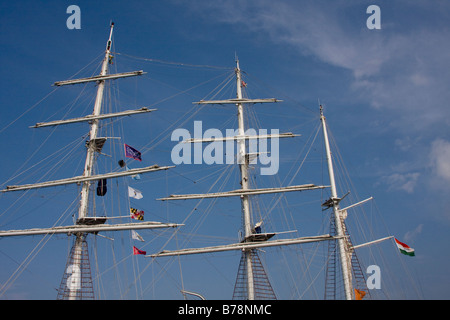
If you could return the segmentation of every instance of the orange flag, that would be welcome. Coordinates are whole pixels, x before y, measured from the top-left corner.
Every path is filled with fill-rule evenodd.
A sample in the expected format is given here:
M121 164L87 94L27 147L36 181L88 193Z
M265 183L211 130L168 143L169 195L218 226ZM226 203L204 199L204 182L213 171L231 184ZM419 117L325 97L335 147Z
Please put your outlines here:
M363 298L366 294L366 292L361 290L355 289L354 288L355 296L355 300L362 300Z

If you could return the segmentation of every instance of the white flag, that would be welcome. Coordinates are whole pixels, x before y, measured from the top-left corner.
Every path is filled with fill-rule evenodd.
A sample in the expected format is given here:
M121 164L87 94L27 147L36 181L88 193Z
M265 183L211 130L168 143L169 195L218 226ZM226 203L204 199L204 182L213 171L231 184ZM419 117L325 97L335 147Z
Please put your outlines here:
M132 239L138 240L144 242L146 241L134 230L131 230L132 234Z
M138 190L134 189L130 187L128 187L128 191L129 197L131 197L137 199L142 199L143 197L142 193Z

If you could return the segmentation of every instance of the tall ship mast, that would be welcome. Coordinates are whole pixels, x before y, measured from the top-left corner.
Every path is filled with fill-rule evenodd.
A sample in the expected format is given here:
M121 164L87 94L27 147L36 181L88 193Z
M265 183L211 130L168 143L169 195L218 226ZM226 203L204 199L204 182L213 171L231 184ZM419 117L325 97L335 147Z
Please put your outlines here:
M250 136L246 132L244 120L245 106L261 103L277 103L282 101L274 98L254 99L245 99L242 95L242 88L245 84L241 77L241 70L237 59L235 68L236 80L236 99L222 100L203 100L196 103L200 105L235 105L237 109L238 127L238 135L219 139L193 139L182 142L189 143L220 142L227 139L236 141L238 150L237 161L239 165L241 189L226 192L188 195L170 195L169 197L158 199L162 201L230 197L240 197L241 201L244 235L243 241L237 243L212 247L194 248L169 251L165 250L148 256L154 258L236 250L242 251L240 266L234 290L233 298L248 300L263 299L277 299L275 294L258 256L258 250L267 247L286 246L325 241L334 241L338 243L339 261L345 288L345 299L350 300L355 298L354 288L352 282L352 268L351 255L356 256L354 249L347 234L343 215L347 209L361 204L371 199L365 200L343 209L339 205L341 199L337 194L332 156L328 138L326 120L320 105L320 119L322 124L329 176L330 186L309 184L297 185L284 187L260 189L252 189L249 184L249 176L248 169L252 158L259 155L248 152L247 142L252 139L268 139L291 138L298 136L290 132L281 134L257 135ZM323 189L331 187L331 198L322 205L333 208L335 232L333 235L327 234L312 236L271 240L278 233L261 233L260 222L255 222L250 213L250 206L251 196L258 195ZM366 292L365 281L358 263L354 261L353 267L359 269L360 281L360 290Z
M192 213L199 208L198 203L187 216L184 211L186 206L178 207L181 216L170 216L169 222L143 221L143 212L128 205L130 215L111 215L107 209L103 215L96 214L95 187L97 187L97 196L102 197L111 184L122 179L134 179L141 174L163 171L171 172L174 165L160 166L156 164L132 169L121 159L111 172L101 173L97 166L100 157L111 157L103 152L104 145L121 138L106 134L102 136L106 121L113 121L131 116L148 114L157 110L149 107L111 112L105 111L105 86L116 80L146 75L143 70L111 74L109 69L115 53L112 49L114 23L110 24L109 35L101 62L100 73L94 76L55 82L55 88L74 85L97 86L92 114L81 117L37 123L31 128L52 128L74 124L89 125L89 131L84 144L86 153L82 174L78 176L29 184L7 185L1 194L77 184L79 192L75 200L78 204L72 225L55 225L51 227L0 231L0 239L19 236L40 236L67 235L73 239L57 296L60 300L95 299L95 283L99 277L93 277L91 271L91 260L88 245L89 239L99 236L113 241L104 234L110 232L130 231L133 239L143 240L135 230L167 230L172 234L161 243L154 241L151 254L133 246L133 255L143 255L148 263L144 270L137 276L139 280L150 265L161 266L161 272L156 275L152 274L152 286L163 275L167 275L170 263L177 260L182 278L181 258L185 256L213 256L217 253L234 253L240 257L232 295L232 299L253 300L278 298L265 264L266 249L294 248L298 250L305 245L324 245L328 250L319 271L325 274L323 299L364 299L372 298L365 274L355 250L388 240L395 241L392 235L354 245L346 221L348 210L358 207L370 201L373 197L344 206L342 201L351 193L339 194L335 169L336 156L332 151L329 135L329 128L321 104L314 120L318 120L323 137L323 146L326 161L327 183L313 183L293 184L294 179L302 165L296 168L297 173L288 173L289 182L267 187L257 187L254 181L253 169L258 160L274 150L262 149L254 150L254 143L264 141L295 140L301 135L288 132L255 133L248 124L248 116L254 107L261 105L269 106L282 104L283 100L272 98L261 98L251 99L244 96L245 84L239 60L224 83L231 84L234 97L219 99L201 99L193 104L195 108L224 108L225 112L237 112L234 121L237 127L230 136L215 137L195 137L179 141L176 145L198 146L231 143L236 150L236 156L231 166L239 168L238 179L233 190L203 193L171 194L177 184L166 181L166 196L155 199L166 204L169 213L169 203L183 203L182 200L229 201L228 205L240 204L240 219L242 223L238 238L228 242L219 237L221 244L209 246L192 246L178 242L178 236L182 236L188 220ZM298 232L294 223L286 222L287 230L273 230L264 232L268 214L275 208L284 210L281 200L288 194L301 198L305 193L317 198L322 198L319 208L323 212L330 213L329 228L316 233ZM263 215L255 215L259 197L263 198L271 196L278 197ZM141 152L122 142L126 156L141 161ZM0 294L4 294L20 274L17 270L0 288ZM185 291L183 278L178 288L185 299L187 294L204 299L202 292ZM127 184L128 197L140 199L142 194ZM139 222L111 223L120 218L141 220ZM176 176L186 180L184 173L177 168ZM310 277L309 264L301 278ZM173 125L168 127L165 132L175 127L178 123L173 120ZM120 193L111 198L120 202ZM159 264L167 257L171 257L166 264ZM337 296L336 292L342 288L343 296ZM160 194L165 191L158 184ZM303 257L303 251L294 255ZM142 59L139 61L154 61L151 59ZM313 142L320 130L316 130ZM95 264L100 259L95 255ZM231 215L234 223L237 217ZM172 219L181 220L175 224ZM138 286L136 280L131 286ZM192 234L199 230L194 227ZM224 179L222 174L217 181ZM288 267L289 273L295 273ZM298 217L291 217L293 222ZM317 275L311 280L316 281Z
M100 74L94 77L55 82L54 86L62 86L87 83L95 83L97 87L95 102L92 114L79 118L42 123L38 123L32 128L39 128L63 125L80 122L88 122L90 127L89 137L86 143L86 156L83 174L81 176L32 184L7 186L2 192L9 192L56 186L61 186L69 184L81 184L81 190L78 211L78 217L74 225L45 228L37 228L22 230L9 230L0 232L0 237L35 235L67 234L75 237L57 299L75 300L80 299L93 299L94 295L86 239L88 234L96 234L107 231L153 229L177 227L180 225L173 223L164 223L152 221L135 223L113 224L106 223L108 219L104 217L90 216L88 212L91 190L95 182L99 181L99 188L106 190L106 183L107 179L123 177L169 169L174 166L162 166L154 165L142 168L93 175L93 169L95 164L96 156L101 153L103 147L108 137L98 137L100 120L152 112L157 110L145 108L134 110L128 110L116 113L102 114L102 106L105 83L110 80L143 75L144 71L136 71L117 74L108 74L108 67L111 61L111 51L114 23L112 22L103 60Z

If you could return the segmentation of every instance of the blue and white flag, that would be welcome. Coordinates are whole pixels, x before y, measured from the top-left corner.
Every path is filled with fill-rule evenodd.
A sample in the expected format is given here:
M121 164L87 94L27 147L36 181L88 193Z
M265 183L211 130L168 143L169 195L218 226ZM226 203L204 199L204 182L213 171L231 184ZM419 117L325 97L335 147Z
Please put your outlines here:
M139 174L134 174L136 175L131 175L131 178L135 180L140 180L141 178ZM129 171L130 169L130 167L129 169L127 165L126 168L126 170Z

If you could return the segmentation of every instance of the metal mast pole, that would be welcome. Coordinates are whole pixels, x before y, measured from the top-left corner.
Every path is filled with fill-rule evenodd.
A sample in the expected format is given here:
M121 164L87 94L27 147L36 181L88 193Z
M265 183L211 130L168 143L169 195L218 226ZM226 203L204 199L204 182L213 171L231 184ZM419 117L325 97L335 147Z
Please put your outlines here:
M242 190L246 190L249 189L248 174L248 163L246 155L246 144L245 139L238 139L237 142L239 151L238 162L240 166L241 180ZM246 262L247 285L248 300L254 300L254 281L252 265L251 249L244 251ZM241 200L244 222L245 239L252 234L249 200L249 195L242 195ZM244 113L242 102L237 104L238 110L238 130L239 136L245 136ZM236 75L237 95L237 99L242 99L241 81L241 72L239 66L239 62L237 59L236 64Z
M341 266L344 282L345 295L347 300L352 300L352 279L349 255L347 248L343 224L343 220L341 216L341 211L339 205L339 200L337 193L334 173L332 157L330 149L327 131L326 120L324 115L322 106L320 106L320 118L322 123L327 157L329 176L331 188L331 198L333 205L333 210L335 221L336 230L338 239L338 243L340 255Z
M90 139L87 145L87 151L83 176L87 177L91 176L94 163L95 147L95 139L97 138L99 119L93 119L90 125ZM86 217L88 209L90 185L91 181L84 181L82 185L80 204L78 214L78 221ZM76 270L81 270L81 255L83 238L85 237L85 233L78 232L76 236L74 252L75 256L73 265ZM98 83L97 93L94 108L92 115L95 116L99 116L101 111L105 81L101 79ZM111 22L109 39L106 46L105 56L102 65L100 76L104 76L108 73L108 68L114 23ZM69 299L72 300L77 299L77 291L81 289L78 285L70 286Z

